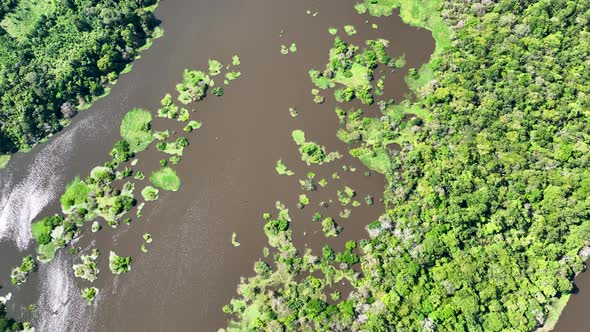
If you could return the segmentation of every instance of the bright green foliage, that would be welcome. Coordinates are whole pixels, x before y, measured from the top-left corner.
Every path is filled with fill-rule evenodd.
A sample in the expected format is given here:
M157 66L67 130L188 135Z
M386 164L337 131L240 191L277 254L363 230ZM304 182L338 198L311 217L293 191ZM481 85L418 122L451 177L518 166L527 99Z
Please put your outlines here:
M329 61L323 73L317 70L310 70L309 75L311 80L318 88L322 89L335 88L337 83L345 87L335 91L335 97L339 102L349 101L355 98L360 99L362 103L371 105L374 101L372 93L373 88L371 84L374 69L380 64L390 65L393 66L391 57L387 55L385 48L389 45L388 41L382 39L366 41L368 48L364 49L362 53L357 53L359 49L357 46L346 43L336 36L334 41L334 45L329 54Z
M304 194L300 194L299 197L298 201L304 206L309 204L310 202L309 198Z
M127 141L129 145L129 150L135 153L145 150L154 139L154 138L151 132L151 125L152 117L151 112L136 108L128 112L122 120L120 131L121 137Z
M164 167L159 170L152 173L150 177L150 182L155 186L168 191L177 191L180 186L180 180L176 173L172 168L168 167Z
M332 218L328 217L321 222L323 234L327 237L335 237L340 233L342 228L336 224Z
M142 195L145 201L153 201L158 199L159 190L151 186L146 186L141 192Z
M183 82L177 85L176 89L179 93L178 99L182 104L186 104L197 101L202 100L206 96L206 92L208 88L211 81L208 75L201 71L185 69L183 76Z
M209 66L209 75L214 76L215 76L221 73L222 68L223 70L223 66L219 61L210 59L208 60Z
M240 246L240 244L237 240L237 235L234 231L232 234L231 242L234 247L236 247Z
M231 81L232 81L240 77L241 76L241 72L237 71L229 71L231 72L227 72L225 75L226 80Z
M87 108L94 99L108 91L104 83L114 82L127 65L137 57L140 49L154 35L157 22L152 13L156 1L151 0L145 1L125 0L117 1L97 0L89 2L74 1L2 0L0 4L0 77L0 112L2 125L0 129L0 155L14 152L19 149L26 150L50 134L60 130L79 109Z
M99 271L95 260L99 257L100 253L98 249L93 249L91 255L81 255L82 264L74 264L73 267L74 271L74 275L79 278L85 279L91 282L95 281L98 275Z
M184 128L183 130L186 132L191 132L196 129L199 129L202 125L202 123L198 121L191 120Z
M89 305L93 303L97 294L98 294L99 290L95 287L87 287L81 290L81 297L86 300Z
M129 272L131 268L131 257L122 257L117 255L114 251L110 251L109 260L109 267L112 273L116 275Z
M282 160L279 159L276 164L276 170L279 175L285 175L290 176L294 175L294 172L288 169L286 165L283 164Z
M294 130L292 133L292 137L296 144L299 145L303 144L305 141L305 135L303 131L301 130Z
M10 155L0 155L0 170L5 168L7 166L9 161L10 161L11 157Z
M337 190L337 196L339 201L343 206L347 205L351 202L353 197L356 195L355 191L351 188L347 186L342 190Z
M90 188L85 182L81 181L79 177L76 177L66 188L66 190L60 199L63 211L66 212L79 205L84 204L87 202L89 191L90 193Z
M233 66L237 66L240 65L240 59L238 55L233 55L232 58L232 64Z
M296 144L299 145L299 151L301 155L302 161L306 162L308 165L313 164L321 164L332 161L341 157L341 155L337 152L326 153L325 147L321 146L314 142L306 142L304 132L300 130L294 130L292 133L292 137Z
M357 32L356 28L352 25L345 25L344 28L345 33L349 36L355 35Z

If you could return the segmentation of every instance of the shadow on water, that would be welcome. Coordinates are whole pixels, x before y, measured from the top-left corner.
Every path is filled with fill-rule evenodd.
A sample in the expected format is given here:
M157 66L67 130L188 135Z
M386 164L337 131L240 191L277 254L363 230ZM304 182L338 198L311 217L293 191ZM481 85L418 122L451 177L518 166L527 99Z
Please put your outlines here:
M17 156L3 176L13 177L6 192L26 181L31 172L52 180L36 187L44 195L42 216L59 211L57 199L66 183L106 160L110 148L119 137L118 126L123 115L134 106L156 110L164 93L173 92L184 68L205 69L210 57L229 64L234 53L240 56L242 77L227 87L223 98L210 97L194 106L193 118L203 122L203 127L190 135L191 143L177 169L182 181L181 189L175 193L161 193L160 200L144 209L144 216L129 227L122 225L116 230L105 227L100 233L82 238L77 245L86 248L97 246L101 251L98 307L86 306L78 299L79 287L88 285L73 280L72 258L64 252L54 262L41 268L21 290L14 289L16 300L10 308L28 318L27 312L16 307L40 303L33 320L42 330L113 331L214 331L224 326L228 317L220 310L234 296L241 276L251 276L253 264L260 257L266 241L262 229L264 212L273 212L276 199L284 202L291 210L294 242L302 252L307 246L316 253L326 241L319 225L310 218L317 211L334 218L345 229L339 237L327 242L340 251L347 240L366 237L364 227L383 213L382 193L385 179L374 171L370 177L362 175L367 169L347 153L347 146L336 138L338 122L331 93L325 92L327 103L320 105L313 104L308 69L324 69L333 38L327 28L354 24L359 32L357 36L342 38L360 46L365 39L382 37L391 40L390 51L395 57L405 53L408 65L402 70L387 74L385 96L399 101L409 91L402 79L408 69L426 62L435 47L430 32L406 26L397 16L379 19L359 15L353 10L354 1L329 0L276 0L230 1L163 0L157 12L166 33L136 63L132 72L121 77L111 94L75 118L72 126L29 154ZM301 161L290 134L293 129L304 129L307 138L342 154L343 158L327 165L308 167ZM355 189L360 203L367 194L375 197L375 206L353 207L350 219L338 218L341 208L335 192L345 186ZM295 207L299 194L303 193L298 182L309 171L316 172L316 179L327 178L327 187L308 194L311 204L300 211ZM110 274L106 260L110 249L134 259L131 273L116 277ZM152 148L140 155L137 167L148 175L162 157ZM48 168L30 172L36 156L53 153L55 160L47 162ZM278 158L297 174L291 177L277 175L274 168ZM139 251L145 231L155 238L146 255ZM280 45L298 44L297 54L280 55ZM19 259L2 260L2 276L6 276ZM289 107L297 108L300 115L294 119L288 114ZM231 245L233 231L241 245L237 249ZM319 208L318 202L333 201L327 209ZM369 115L377 114L377 106L366 107ZM41 210L22 218L28 223ZM339 172L340 180L330 178L333 172ZM15 212L25 207L13 202ZM355 172L342 170L343 165L354 168ZM23 225L14 228L29 234ZM182 128L171 120L177 132ZM12 246L5 241L1 250ZM379 25L377 31L371 28L372 23Z

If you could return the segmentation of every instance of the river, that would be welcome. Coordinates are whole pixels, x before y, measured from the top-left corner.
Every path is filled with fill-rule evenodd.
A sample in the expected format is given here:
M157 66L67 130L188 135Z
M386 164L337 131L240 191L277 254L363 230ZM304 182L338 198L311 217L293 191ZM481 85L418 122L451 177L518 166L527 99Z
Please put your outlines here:
M359 34L345 39L359 44L366 39L382 37L390 40L392 55L405 54L409 65L386 78L386 94L399 101L408 91L402 79L409 67L418 67L427 61L434 48L431 33L405 25L397 16L379 19L358 15L353 8L354 1L328 0L270 0L232 1L162 0L156 14L165 33L134 65L133 71L122 76L110 94L74 118L72 125L28 153L15 155L7 168L0 172L0 236L2 255L0 259L0 283L15 296L8 309L16 318L31 319L39 331L214 331L224 326L228 318L220 310L235 294L240 277L251 275L253 264L261 255L266 241L262 229L264 212L271 212L277 199L291 207L295 243L301 248L307 246L316 250L326 241L317 224L310 221L319 201L332 199L337 203L336 190L348 185L357 191L360 199L368 194L377 198L375 206L354 208L350 220L336 220L344 226L343 234L328 243L341 250L346 240L366 237L365 225L376 219L383 210L383 204L379 202L385 181L381 175L364 176L365 167L347 154L347 146L336 138L338 123L331 95L323 105L313 104L308 69L324 69L333 38L327 28L354 24ZM79 296L81 284L72 276L73 257L63 250L51 264L41 266L23 287L8 286L9 270L34 249L29 230L31 219L59 212L58 198L66 184L78 175L86 176L92 167L107 160L110 148L119 139L118 128L123 115L134 106L155 111L165 93L174 91L184 68L206 69L210 57L229 64L234 53L240 56L242 77L230 85L222 98L209 98L195 105L197 118L204 126L191 136L191 143L177 169L183 184L178 192L161 194L158 201L145 209L143 218L128 227L123 225L114 230L107 227L95 235L88 232L77 244L85 248L96 245L103 253L97 285L101 290L96 306L87 306ZM308 138L344 155L342 159L324 166L308 167L301 162L290 134L293 129L303 129ZM313 204L302 210L295 209L300 187L298 182L309 170L329 180L328 187L308 195ZM132 272L114 278L105 262L110 249L133 258ZM141 155L139 166L155 167L159 156L153 147ZM297 174L291 177L277 175L273 167L279 158ZM147 231L155 238L147 254L140 253L141 235ZM297 54L281 55L280 45L298 44ZM289 107L298 108L300 115L294 119L288 114ZM241 246L236 248L230 242L234 231ZM31 314L22 307L34 303L38 308ZM325 214L337 215L338 207L334 203ZM342 178L336 182L329 177L337 170ZM356 172L342 171L342 164L356 168ZM378 114L374 105L368 114ZM379 25L377 31L371 28L372 23Z

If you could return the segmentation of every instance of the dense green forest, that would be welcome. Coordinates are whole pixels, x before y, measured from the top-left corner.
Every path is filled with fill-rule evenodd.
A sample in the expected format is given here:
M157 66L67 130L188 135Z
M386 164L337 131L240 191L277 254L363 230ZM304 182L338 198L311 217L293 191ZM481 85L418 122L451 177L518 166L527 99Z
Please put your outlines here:
M567 0L509 0L470 2L459 0L367 0L356 8L374 15L391 14L391 9L401 5L402 17L406 22L431 29L437 40L437 50L426 68L413 73L407 82L426 81L413 87L418 94L413 102L383 109L383 116L377 118L390 133L387 138L397 137L402 151L388 150L390 162L385 193L388 208L380 219L368 225L369 239L348 242L343 253L326 246L321 253L298 252L291 240L289 211L277 202L278 216L267 219L265 231L273 252L255 263L255 276L243 279L238 289L239 296L223 309L235 317L228 330L271 330L456 331L530 331L553 324L560 309L557 305L573 291L572 277L583 269L590 238L590 164L589 155L590 65L590 2ZM389 126L391 110L418 109L429 112L428 119L408 126ZM355 290L344 300L336 293L328 294L333 283L346 278ZM441 19L450 29L450 42L441 48ZM362 132L359 138L364 149L383 149L389 142L367 144Z
M93 98L104 93L106 84L115 81L120 73L137 55L138 50L154 32L157 22L152 13L156 0L0 0L0 154L12 153L20 149L27 149L42 139L59 130L82 104L88 105Z

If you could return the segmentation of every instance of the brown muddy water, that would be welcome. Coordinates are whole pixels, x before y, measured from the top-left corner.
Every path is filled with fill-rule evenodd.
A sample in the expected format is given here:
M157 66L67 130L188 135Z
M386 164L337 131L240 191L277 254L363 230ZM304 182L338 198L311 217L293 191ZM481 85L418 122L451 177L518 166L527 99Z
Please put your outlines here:
M589 315L588 310L590 307L590 273L587 271L578 274L574 280L576 291L570 298L559 319L553 330L556 332L584 332L588 331Z
M295 242L300 250L310 246L316 253L326 241L319 226L310 219L315 211L334 218L344 229L342 235L327 242L341 250L346 240L366 237L364 227L383 212L382 195L385 178L374 172L368 177L363 174L368 169L347 154L347 146L336 138L338 124L332 94L326 91L326 103L318 106L312 102L309 68L324 70L333 38L327 28L354 24L359 32L357 36L343 38L360 46L365 39L385 38L391 41L390 51L394 56L405 54L408 64L405 69L389 75L385 86L386 97L400 100L408 91L402 79L408 69L426 62L435 47L430 33L407 26L396 16L379 19L359 15L353 10L354 1L328 0L269 0L231 1L162 0L156 13L166 33L135 64L132 72L123 76L109 95L75 118L72 125L29 153L16 155L6 170L0 172L0 235L2 254L0 258L0 295L10 291L16 297L9 305L10 314L32 321L39 331L215 331L224 326L228 318L220 310L235 294L240 277L252 275L253 262L261 257L266 240L262 230L264 212L274 212L275 201L280 200L290 208ZM146 206L142 217L129 226L122 225L117 229L104 228L97 234L86 233L77 244L83 248L97 247L102 251L99 280L95 283L100 289L97 305L87 306L79 297L79 289L89 285L73 279L73 257L63 251L50 264L42 265L21 288L9 287L8 272L24 255L34 250L28 225L34 218L59 212L58 199L65 185L77 175L85 176L92 168L108 159L108 151L119 138L118 128L123 115L134 106L156 111L160 99L179 82L184 68L206 69L209 57L230 64L233 53L240 56L242 77L230 84L222 98L212 96L193 106L196 111L191 117L204 123L202 128L188 135L190 143L177 169L183 184L176 193L161 193L159 200ZM304 129L307 138L342 154L343 158L327 165L309 167L301 161L290 134L293 129ZM316 172L316 180L326 178L329 184L308 195L312 203L301 211L296 208L297 196L303 192L298 182L309 171ZM335 194L346 185L354 189L362 206L353 209L350 219L338 218L338 212L342 210ZM112 249L121 255L133 257L132 272L113 278L107 266L108 252ZM140 155L137 168L149 174L163 156L152 147ZM278 158L297 174L291 177L277 175L274 168ZM146 231L154 237L147 254L140 253L141 237ZM297 43L298 53L281 56L279 46ZM365 206L363 198L367 195L375 196L375 207ZM289 107L296 107L300 115L293 119L289 114ZM231 245L232 231L237 234L238 248ZM331 200L330 208L320 208L317 203ZM31 314L23 306L37 304L37 309ZM154 125L157 130L167 120L156 120ZM377 106L365 108L371 114L377 114ZM171 121L166 123L179 131L181 126ZM333 172L338 172L340 180L330 178ZM137 194L148 181L136 187ZM371 29L372 23L378 24L378 30Z

